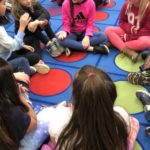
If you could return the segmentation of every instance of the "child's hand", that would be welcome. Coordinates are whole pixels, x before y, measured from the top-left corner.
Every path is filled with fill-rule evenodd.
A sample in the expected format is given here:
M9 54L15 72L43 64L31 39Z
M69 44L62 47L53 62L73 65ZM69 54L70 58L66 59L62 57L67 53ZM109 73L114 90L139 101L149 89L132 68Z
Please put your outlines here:
M31 18L28 13L24 13L20 18L19 23L20 21L20 25L19 30L24 31L25 28L28 24L31 19Z
M35 48L29 45L24 44L23 47L23 48L32 52L34 52L35 49L33 49Z
M16 80L24 82L28 84L30 81L29 77L26 73L22 72L16 72L18 73L14 73L14 75Z
M44 19L45 20L40 20L38 25L39 25L40 28L44 28L48 23L48 20Z
M35 32L36 28L37 29L39 22L40 21L36 20L31 22L28 24L28 30L31 32Z
M90 40L88 36L85 36L82 41L82 45L84 49L87 49L90 45Z
M19 83L16 85L18 85L19 93L22 94L29 92L27 91L29 90L25 87L23 87L23 85Z
M67 37L67 32L63 31L58 32L56 35L58 38L58 39L63 40Z

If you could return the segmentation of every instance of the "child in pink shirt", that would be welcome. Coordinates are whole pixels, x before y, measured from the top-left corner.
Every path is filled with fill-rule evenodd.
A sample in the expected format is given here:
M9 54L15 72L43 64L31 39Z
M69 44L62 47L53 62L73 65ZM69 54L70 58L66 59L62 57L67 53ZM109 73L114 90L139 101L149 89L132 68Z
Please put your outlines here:
M104 33L98 32L93 32L93 26L95 15L95 4L93 0L65 0L62 6L62 15L63 27L62 31L58 32L57 36L58 36L59 41L62 46L67 47L74 50L81 51L89 51L95 53L109 54L109 49L104 44L107 40L107 39Z

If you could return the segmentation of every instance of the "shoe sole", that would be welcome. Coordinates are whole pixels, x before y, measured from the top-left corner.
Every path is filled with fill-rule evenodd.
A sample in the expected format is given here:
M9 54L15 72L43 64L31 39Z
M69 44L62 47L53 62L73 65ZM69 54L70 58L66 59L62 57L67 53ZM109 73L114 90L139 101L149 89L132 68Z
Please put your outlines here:
M33 67L35 67L37 72L41 74L47 74L49 72L50 68L46 65L42 64L44 65L40 64L37 64Z
M105 45L103 45L105 48L107 52L105 53L107 54L111 53L110 52L109 48Z

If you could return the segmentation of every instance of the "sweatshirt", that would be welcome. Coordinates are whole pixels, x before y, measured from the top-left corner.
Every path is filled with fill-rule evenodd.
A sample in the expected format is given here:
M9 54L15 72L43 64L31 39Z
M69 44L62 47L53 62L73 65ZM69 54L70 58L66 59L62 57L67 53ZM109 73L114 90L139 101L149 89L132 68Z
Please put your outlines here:
M89 36L93 36L93 27L95 15L96 10L95 9L95 4L93 0L86 0L80 4L73 4L74 6L74 17L72 20L70 4L69 0L65 0L62 6L62 17L63 27L63 31L66 31L69 35L72 32L85 32L85 35ZM72 28L72 23L74 19L74 25Z
M119 23L119 26L126 32L127 38L126 36L127 40L126 38L127 41L131 40L135 40L142 36L150 36L150 4L147 8L144 15L143 19L140 22L138 14L139 8L134 6L132 6L131 10L132 11L126 14L126 10L127 8L128 2L125 2L125 3L122 8L121 11ZM133 33L132 30L134 26L137 30L137 33Z
M7 33L4 27L2 26L0 26L0 57L6 60L10 57L13 51L18 50L22 47L23 43L24 32L18 32L15 36L14 38L13 38L7 34Z

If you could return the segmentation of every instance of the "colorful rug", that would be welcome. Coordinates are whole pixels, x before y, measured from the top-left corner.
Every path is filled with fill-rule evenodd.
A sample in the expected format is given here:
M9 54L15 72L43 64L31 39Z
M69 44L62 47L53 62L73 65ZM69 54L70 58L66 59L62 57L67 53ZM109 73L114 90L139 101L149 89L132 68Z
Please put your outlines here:
M96 66L102 69L108 73L116 85L117 86L118 96L116 104L124 107L128 112L139 120L140 124L140 128L139 133L133 150L150 150L150 139L145 134L144 130L146 126L150 125L150 123L145 120L142 104L138 101L135 95L136 90L142 89L149 90L149 87L134 85L130 84L127 80L127 76L128 72L133 71L138 71L139 69L138 67L144 62L140 59L138 63L134 64L128 58L121 54L115 49L111 49L110 55L95 55L88 53L72 52L71 56L67 57L68 56L63 55L55 59L50 56L49 55L44 48L42 55L44 62L50 66L51 70L47 75L42 75L38 74L34 75L31 79L31 83L30 87L31 87L30 97L33 102L43 104L50 105L54 105L64 100L69 101L71 96L71 92L72 88L71 85L74 75L78 70L81 67L87 64ZM110 4L104 7L100 6L98 7L96 16L95 21L95 30L104 31L107 26L116 26L118 23L118 21L120 10L125 0L111 0ZM62 29L62 24L61 7L57 6L56 2L51 2L48 0L39 0L44 7L50 12L51 16L50 23L55 33ZM11 24L7 25L6 28L10 35L14 36L14 23L11 15Z

